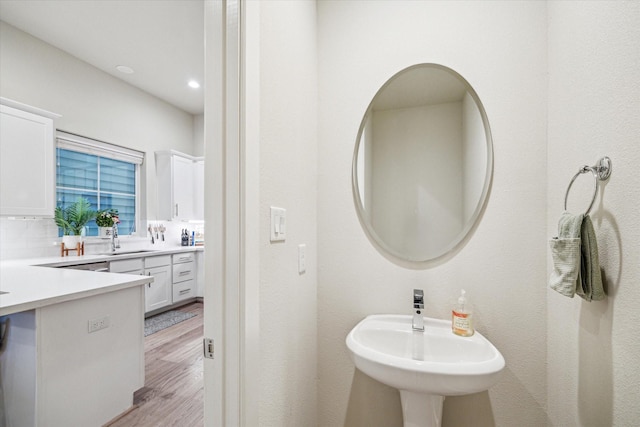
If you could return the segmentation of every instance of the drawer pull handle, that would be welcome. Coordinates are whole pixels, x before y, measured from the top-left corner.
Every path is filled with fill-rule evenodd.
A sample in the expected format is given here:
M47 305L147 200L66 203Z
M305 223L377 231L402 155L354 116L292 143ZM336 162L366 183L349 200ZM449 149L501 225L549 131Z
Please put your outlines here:
M183 271L179 272L179 276L182 276L190 274L192 272L189 270L185 271Z
M189 288L187 289L181 290L179 293L179 295L183 295L189 292L190 292L191 289Z

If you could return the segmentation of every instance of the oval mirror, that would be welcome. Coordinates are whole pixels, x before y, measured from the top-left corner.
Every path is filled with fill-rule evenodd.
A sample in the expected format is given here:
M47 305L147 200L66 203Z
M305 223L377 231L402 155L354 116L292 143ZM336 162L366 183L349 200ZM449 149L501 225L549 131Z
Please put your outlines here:
M477 94L466 80L452 69L436 64L419 64L405 69L392 76L379 90L369 105L360 126L354 152L352 175L354 200L360 221L372 242L384 254L400 260L421 263L434 260L451 252L464 240L479 218L485 204L492 176L493 156L491 133L486 113Z

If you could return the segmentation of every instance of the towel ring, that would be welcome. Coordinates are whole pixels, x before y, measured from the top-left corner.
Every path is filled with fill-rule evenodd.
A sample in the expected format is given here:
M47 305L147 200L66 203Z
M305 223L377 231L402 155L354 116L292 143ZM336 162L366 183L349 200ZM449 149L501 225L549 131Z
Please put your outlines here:
M593 174L594 180L594 191L592 200L584 214L587 215L590 211L595 201L598 190L598 181L604 181L609 178L612 170L612 161L606 156L598 160L596 166L590 166L586 165L580 168L578 172L572 178L566 191L564 203L564 208L566 212L569 192L574 182L579 175L590 172Z

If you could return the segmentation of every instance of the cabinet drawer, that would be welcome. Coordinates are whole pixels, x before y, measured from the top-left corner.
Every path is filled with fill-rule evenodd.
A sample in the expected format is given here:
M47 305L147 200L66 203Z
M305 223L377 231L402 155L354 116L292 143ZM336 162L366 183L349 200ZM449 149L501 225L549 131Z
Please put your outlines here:
M193 262L195 258L194 254L195 253L191 252L190 253L174 254L173 257L173 264L189 262Z
M144 258L144 265L145 269L150 268L161 266L166 266L171 264L171 255L165 255L161 256L153 256Z
M143 268L143 262L142 258L136 258L134 259L128 259L124 260L110 261L110 272L117 273L123 273L142 270Z
M173 283L183 282L184 281L193 279L195 274L195 263L193 262L174 264L173 269Z
M192 298L196 296L195 287L195 280L188 280L182 282L173 284L173 303L175 303L185 299Z

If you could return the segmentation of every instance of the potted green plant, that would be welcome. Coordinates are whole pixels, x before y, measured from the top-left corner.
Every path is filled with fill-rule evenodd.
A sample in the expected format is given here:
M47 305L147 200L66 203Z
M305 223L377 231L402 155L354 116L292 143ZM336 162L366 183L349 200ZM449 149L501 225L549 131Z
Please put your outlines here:
M96 217L96 223L99 228L99 236L105 238L110 238L112 233L114 224L120 223L118 216L118 209L105 209L97 212Z
M82 231L88 222L95 217L96 212L91 209L90 203L87 199L80 197L72 204L65 208L58 206L55 210L54 219L57 226L61 228L63 235L63 242L66 247L75 247L81 240Z

